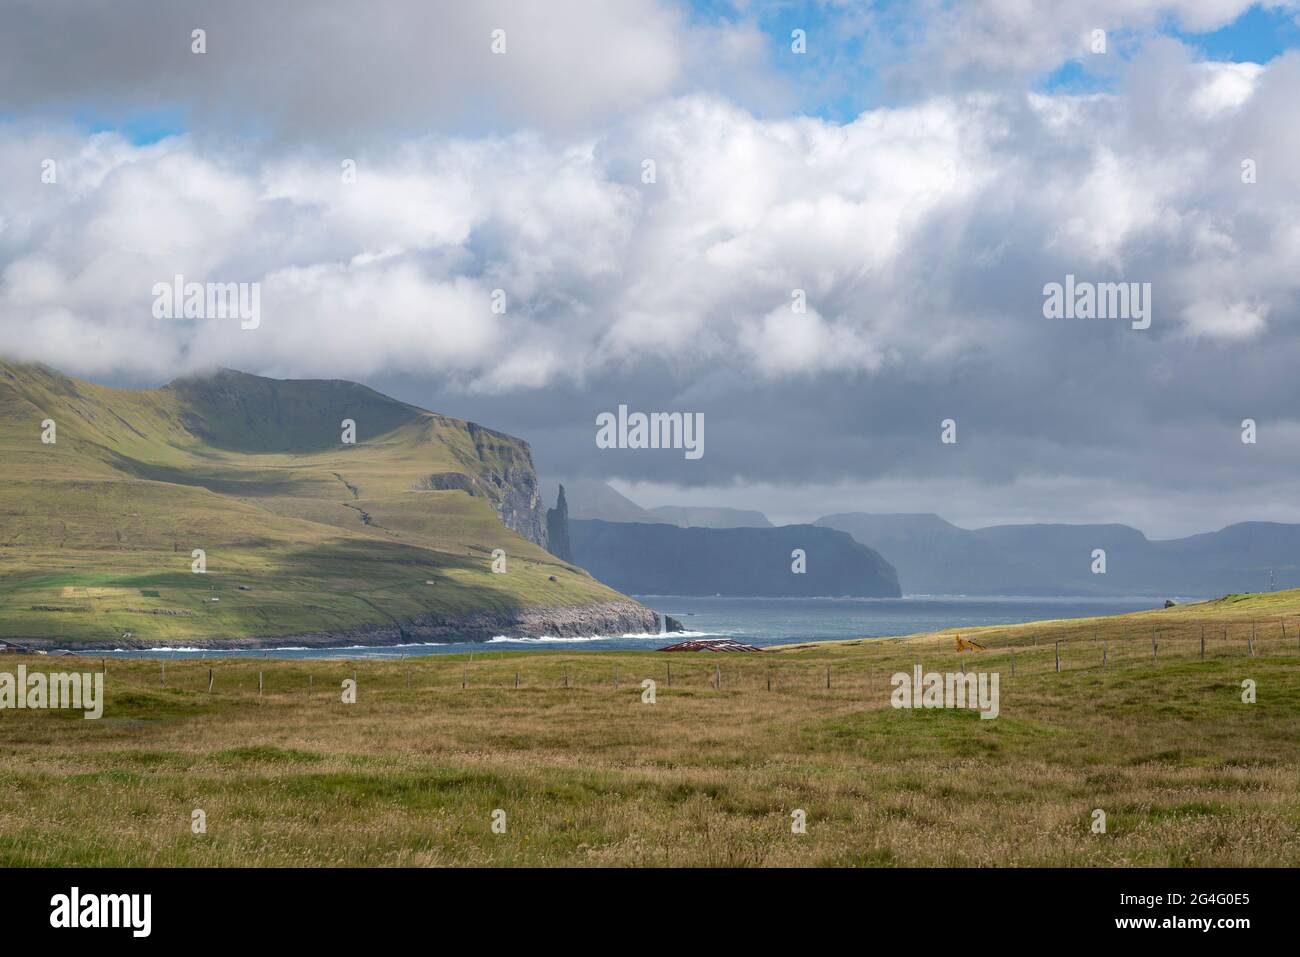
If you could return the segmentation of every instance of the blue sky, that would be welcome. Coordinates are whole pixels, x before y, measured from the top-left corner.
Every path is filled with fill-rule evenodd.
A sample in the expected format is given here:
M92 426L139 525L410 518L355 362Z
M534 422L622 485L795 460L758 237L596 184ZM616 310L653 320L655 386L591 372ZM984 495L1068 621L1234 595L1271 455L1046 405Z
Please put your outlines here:
M700 22L753 20L768 39L774 69L788 77L801 92L799 103L802 113L846 123L873 106L896 104L897 99L882 82L882 67L905 58L926 25L914 0L885 0L876 3L836 4L820 0L760 0L738 4L735 0L691 0L692 13ZM1139 40L1154 34L1172 37L1192 48L1202 59L1263 63L1300 45L1300 28L1296 14L1255 5L1230 24L1210 32L1192 33L1169 19L1143 36L1127 30L1113 31L1110 38L1113 47L1123 58ZM1034 87L1049 92L1084 93L1107 89L1111 80L1090 69L1086 62L1076 58L1038 76ZM790 54L791 32L801 28L808 33L808 54L799 57Z

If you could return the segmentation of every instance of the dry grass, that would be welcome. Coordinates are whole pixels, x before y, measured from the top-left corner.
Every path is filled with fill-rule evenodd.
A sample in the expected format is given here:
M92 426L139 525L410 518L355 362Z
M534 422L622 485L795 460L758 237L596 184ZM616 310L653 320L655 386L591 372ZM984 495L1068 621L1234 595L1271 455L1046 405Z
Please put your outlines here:
M169 661L163 689L158 661L109 661L106 717L95 722L64 712L0 711L0 865L1156 865L1251 866L1300 864L1300 659L1296 627L1256 624L1255 654L1230 634L1199 659L1199 620L1180 608L1152 663L1145 617L1020 626L981 636L991 650L962 656L970 668L1001 673L1001 717L983 722L971 711L906 711L890 708L888 676L920 659L929 671L959 668L950 635L826 645L761 655L477 654L391 661ZM0 670L98 668L98 659L4 658ZM359 703L340 703L340 682L357 671ZM1108 834L1090 833L1093 808L1107 811ZM1258 682L1258 704L1241 703L1242 679ZM791 834L791 811L807 811L807 834ZM643 678L657 680L657 703L641 703ZM207 812L207 834L190 833L194 808ZM491 813L506 810L507 833L491 833ZM1054 641L1063 638L1063 672L1055 673ZM208 666L215 668L215 693L207 695ZM1100 641L1108 643L1108 666L1100 665Z

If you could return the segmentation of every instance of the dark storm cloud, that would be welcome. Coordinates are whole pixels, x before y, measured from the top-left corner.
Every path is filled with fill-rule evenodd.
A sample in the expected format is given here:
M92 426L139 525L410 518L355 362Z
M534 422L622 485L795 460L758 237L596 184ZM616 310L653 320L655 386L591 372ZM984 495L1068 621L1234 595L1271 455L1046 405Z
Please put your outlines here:
M580 0L525 4L494 1L417 0L364 4L334 0L227 0L217 3L122 0L76 4L15 0L7 4L0 39L0 110L20 114L64 109L120 117L179 107L195 125L228 133L350 137L374 133L413 132L448 124L474 128L507 128L515 123L564 125L610 116L670 90L683 70L677 13L650 0L603 4ZM192 53L192 31L205 30L207 53ZM505 55L491 52L494 30L505 30Z

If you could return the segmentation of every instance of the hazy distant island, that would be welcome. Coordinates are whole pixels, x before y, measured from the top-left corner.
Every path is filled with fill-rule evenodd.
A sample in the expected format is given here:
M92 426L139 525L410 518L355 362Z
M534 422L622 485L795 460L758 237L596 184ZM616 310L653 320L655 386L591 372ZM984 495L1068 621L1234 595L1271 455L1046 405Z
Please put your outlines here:
M813 527L846 533L892 568L884 577L897 582L902 594L993 596L1177 596L1196 597L1300 587L1300 525L1262 522L1239 523L1217 531L1174 540L1152 541L1135 528L1119 524L1022 524L963 529L934 514L877 514L860 512L828 515L815 520ZM858 568L865 577L847 581L843 577L794 579L770 572L777 563L764 560L747 581L736 581L754 562L753 549L768 541L809 550L809 571L829 556L815 557L824 541L808 533L784 532L809 526L774 527L763 513L718 507L642 507L602 481L565 479L575 561L602 579L635 594L661 594L669 581L689 594L742 594L771 596L883 594L869 562ZM691 540L708 549L709 560L688 566L701 582L713 580L718 587L694 585L681 574L681 543ZM685 534L701 526L719 530L745 527L752 535L703 534L692 540ZM553 478L542 482L544 493L553 497L558 483ZM1105 552L1105 572L1095 572L1097 549ZM794 544L801 534L806 545Z

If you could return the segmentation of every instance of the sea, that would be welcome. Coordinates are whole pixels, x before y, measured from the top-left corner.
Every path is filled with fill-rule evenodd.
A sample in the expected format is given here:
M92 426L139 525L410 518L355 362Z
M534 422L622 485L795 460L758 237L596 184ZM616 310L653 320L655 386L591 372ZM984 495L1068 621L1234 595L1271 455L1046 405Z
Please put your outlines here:
M107 656L165 658L267 657L272 658L396 658L427 655L515 651L600 651L653 650L689 638L731 638L757 646L862 638L897 636L944 629L1119 614L1162 607L1165 597L1026 597L910 596L899 598L758 598L663 596L633 596L654 610L680 620L686 631L667 634L636 634L559 638L496 638L486 642L476 641L372 647L244 649L230 650L175 648L107 652Z

